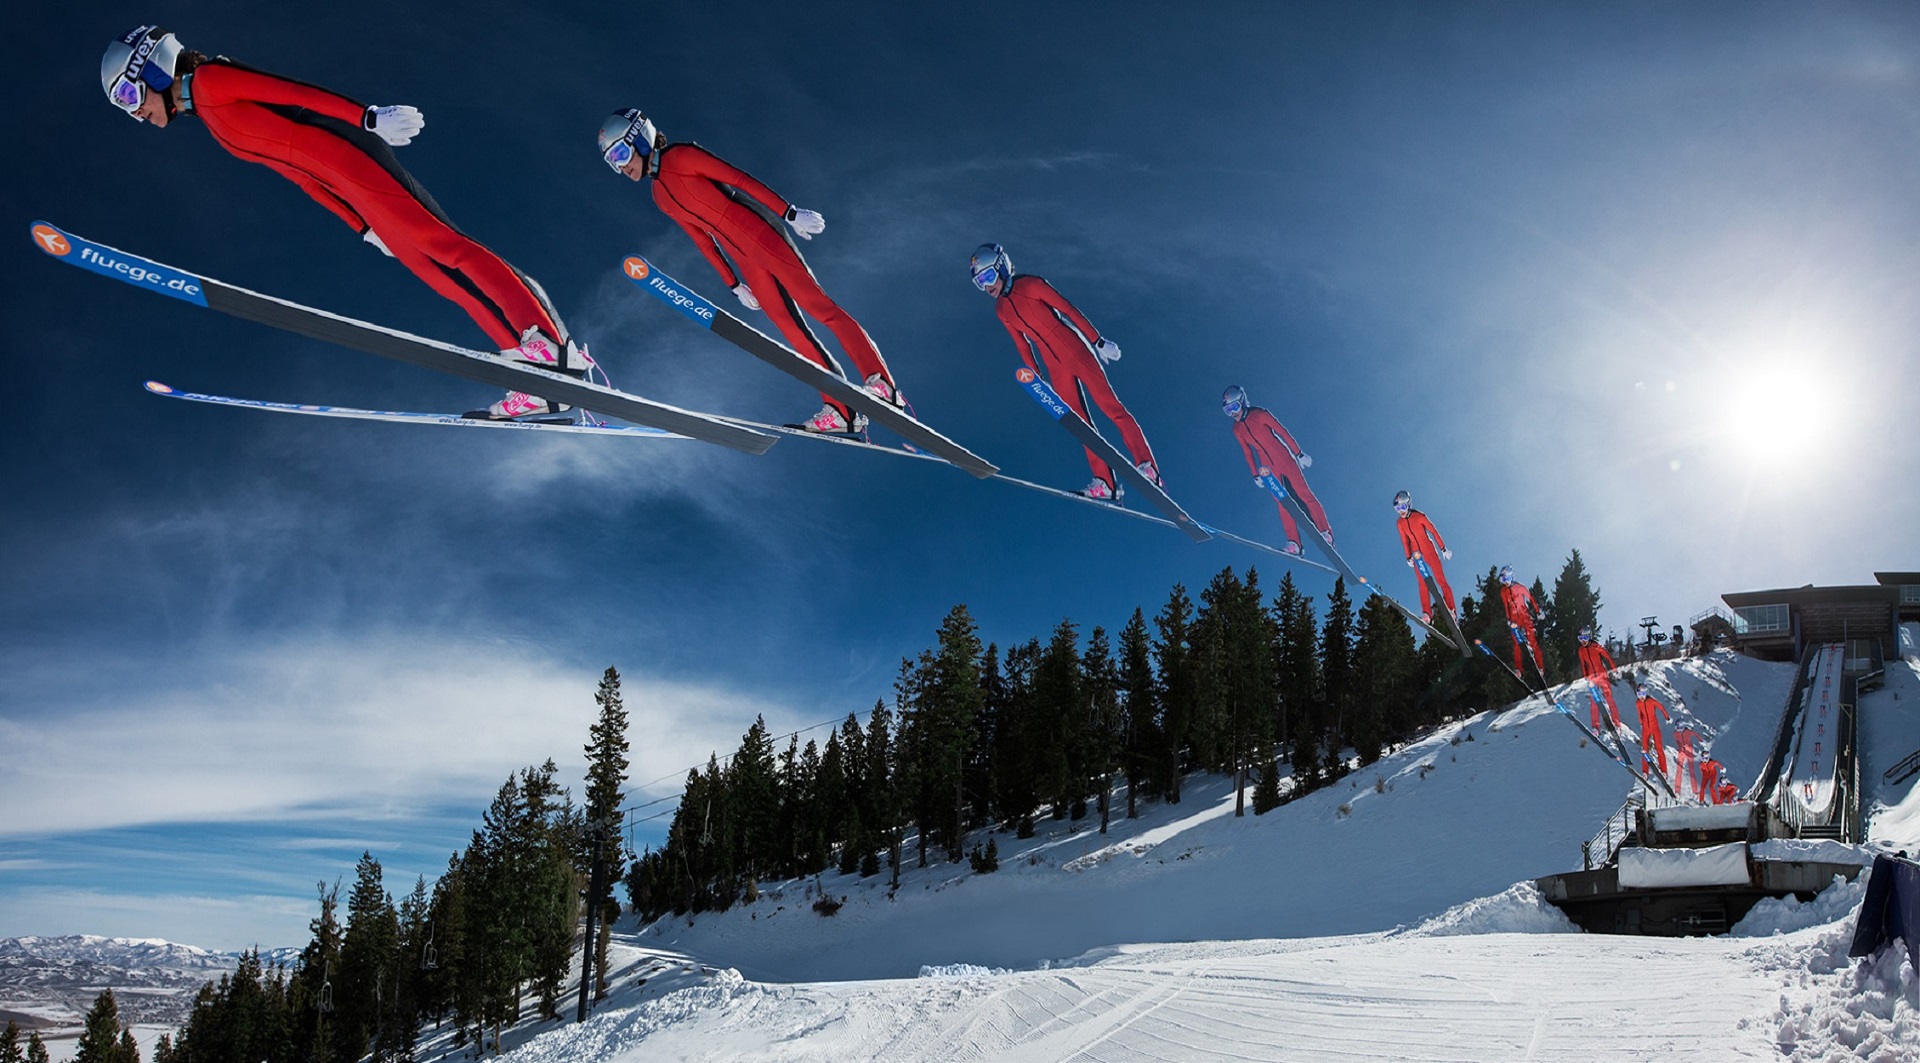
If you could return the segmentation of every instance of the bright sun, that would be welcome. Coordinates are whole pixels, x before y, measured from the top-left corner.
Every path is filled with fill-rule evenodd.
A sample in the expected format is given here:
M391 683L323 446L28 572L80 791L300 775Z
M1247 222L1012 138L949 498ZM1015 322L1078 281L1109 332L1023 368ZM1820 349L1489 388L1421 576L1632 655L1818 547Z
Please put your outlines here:
M1722 430L1737 447L1757 460L1789 461L1810 455L1834 429L1832 406L1810 367L1789 368L1774 366L1748 370L1726 390Z

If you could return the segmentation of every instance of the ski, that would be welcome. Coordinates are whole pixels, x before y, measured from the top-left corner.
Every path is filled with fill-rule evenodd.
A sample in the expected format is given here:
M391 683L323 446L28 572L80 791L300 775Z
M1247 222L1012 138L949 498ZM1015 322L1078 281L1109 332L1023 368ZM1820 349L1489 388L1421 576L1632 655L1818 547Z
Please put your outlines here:
M1652 791L1653 787L1646 777L1607 745L1589 728L1578 720L1569 707L1560 699L1553 697L1550 687L1546 689L1536 690L1524 680L1520 673L1511 667L1480 640L1476 639L1473 644L1476 648L1498 664L1526 691L1529 697L1538 696L1549 702L1553 708L1575 726L1599 750L1634 777L1639 784Z
M455 375L508 390L520 390L643 425L752 454L762 453L777 441L778 436L531 366L513 363L492 354L466 349L244 289L81 238L44 222L34 222L30 233L36 246L55 259L176 300L342 346Z
M1429 599L1445 617L1448 627L1461 647L1464 658L1472 656L1463 649L1468 641L1453 610L1446 606L1446 601L1430 568L1422 557L1416 559L1415 568L1427 587Z
M1426 630L1429 636L1470 658L1471 652L1464 649L1464 642L1457 642L1407 606L1373 586L1370 581L1356 573L1338 552L1318 534L1312 521L1305 509L1275 476L1270 473L1260 479L1262 484L1293 517L1298 525L1314 533L1310 536L1333 564L1335 572L1374 596L1382 598L1410 622Z
M1162 488L1144 475L1087 421L1070 408L1034 370L1023 365L1015 371L1016 380L1042 408L1087 448L1101 458L1130 487L1137 491L1195 542L1204 542L1212 538L1211 532L1188 514Z
M1615 721L1613 712L1604 705L1596 705L1609 732L1618 744L1622 758L1631 763L1632 758L1638 758L1645 770L1643 774L1650 776L1659 782L1659 788L1672 798L1677 796L1662 774L1652 770L1645 756L1644 751L1629 744L1625 735L1631 733L1624 729L1624 725ZM1593 697L1590 690L1589 697Z
M653 427L569 421L518 421L471 418L456 414L384 411L315 404L295 404L182 391L157 381L146 381L145 391L158 396L227 407L324 417L425 425L530 430L616 436L639 439L683 439L688 438Z
M690 320L868 417L869 421L893 431L915 447L960 468L978 478L989 478L998 468L913 417L904 410L873 395L858 384L817 365L704 298L660 270L646 258L636 254L625 257L621 271L636 286L658 298Z

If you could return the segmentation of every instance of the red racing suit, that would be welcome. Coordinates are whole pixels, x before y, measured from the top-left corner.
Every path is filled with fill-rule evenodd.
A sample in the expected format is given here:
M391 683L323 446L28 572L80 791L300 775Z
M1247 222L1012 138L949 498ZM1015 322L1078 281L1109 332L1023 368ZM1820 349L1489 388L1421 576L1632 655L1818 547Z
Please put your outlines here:
M1670 723L1673 719L1665 706L1651 695L1643 693L1635 699L1641 727L1640 739L1644 758L1650 748L1656 752L1661 773L1664 777L1668 770L1663 737L1658 718L1664 714Z
M402 168L389 145L361 126L366 106L330 91L219 58L205 60L183 79L184 113L200 118L219 145L238 158L267 166L293 182L361 235L371 229L402 265L443 296L461 306L499 349L516 348L525 329L536 326L562 344L569 337L539 286L475 240L459 231L427 192Z
M1239 442L1252 474L1259 478L1263 469L1267 470L1302 504L1317 530L1324 536L1331 534L1330 524L1322 506L1308 486L1298 462L1301 449L1286 428L1266 408L1250 407L1233 425L1234 438ZM1297 524L1287 507L1276 501L1286 537L1289 541L1300 542Z
M1723 803L1720 793L1721 788L1718 777L1721 766L1716 759L1708 758L1700 764L1700 782L1702 799L1707 803L1716 804Z
M684 229L730 289L744 282L779 331L799 354L824 369L841 372L832 355L800 317L802 311L826 327L857 367L860 381L877 373L891 385L893 380L881 354L861 325L824 292L783 226L791 204L757 179L693 143L673 143L658 151L652 194L657 207ZM849 415L843 403L823 395L827 404Z
M1406 513L1397 517L1398 528L1405 555L1409 560L1420 557L1429 568L1450 613L1455 610L1455 600L1444 573L1440 555L1446 548L1443 540L1429 518L1420 510L1409 508ZM1429 591L1425 580L1421 579L1419 583L1422 611L1430 616L1433 608Z
M1544 667L1535 629L1534 617L1537 607L1528 588L1516 580L1505 584L1500 592L1509 627L1514 639L1514 667L1516 672L1523 671L1522 645L1523 641L1530 647L1536 667L1544 674Z
M1620 718L1611 689L1611 683L1608 673L1616 666L1608 651L1597 641L1589 641L1578 649L1578 660L1584 677L1590 685L1590 693L1593 699L1593 718L1596 729L1601 726L1599 714L1599 703L1603 696L1615 725L1619 726Z
M1693 762L1695 732L1688 728L1683 727L1676 730L1676 746L1680 780L1682 784L1682 796L1684 797L1688 788L1693 788L1698 793L1698 784Z
M996 315L1014 341L1019 354L1030 369L1044 373L1053 390L1090 425L1089 398L1117 428L1135 465L1156 461L1140 426L1116 395L1093 348L1102 337L1084 315L1038 275L1016 274L995 300ZM1112 487L1116 484L1109 466L1090 450L1085 453L1093 475Z

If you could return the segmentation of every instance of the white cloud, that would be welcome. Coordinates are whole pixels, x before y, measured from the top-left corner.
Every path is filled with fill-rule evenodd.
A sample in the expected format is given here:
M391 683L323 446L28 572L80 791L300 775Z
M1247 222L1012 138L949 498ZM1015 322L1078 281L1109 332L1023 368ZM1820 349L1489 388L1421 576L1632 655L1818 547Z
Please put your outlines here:
M78 704L51 694L0 721L0 747L10 751L0 770L1 837L41 835L143 824L304 819L350 813L352 819L375 820L411 806L484 803L512 770L552 757L576 792L599 672L553 661L535 648L528 642L446 641L367 634L351 640L319 636L203 654L193 674L211 678L202 684L153 687L125 681ZM731 749L757 712L778 730L809 722L782 706L720 687L657 680L623 674L634 779L650 779Z

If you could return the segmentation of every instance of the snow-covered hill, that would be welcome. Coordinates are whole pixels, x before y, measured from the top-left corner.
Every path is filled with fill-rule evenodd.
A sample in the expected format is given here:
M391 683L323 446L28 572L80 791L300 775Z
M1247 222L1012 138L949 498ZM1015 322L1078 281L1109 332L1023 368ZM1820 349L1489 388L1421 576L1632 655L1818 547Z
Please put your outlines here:
M615 994L586 1025L526 1026L507 1041L520 1063L626 1063L643 1059L922 1060L975 1059L1311 1059L1315 1060L1761 1058L1920 1059L1920 987L1903 959L1856 971L1844 956L1863 882L1830 890L1812 904L1766 902L1728 938L1673 940L1579 935L1526 880L1579 865L1581 843L1624 799L1629 778L1538 702L1467 720L1389 757L1338 785L1259 817L1235 818L1225 780L1195 780L1181 806L1154 806L1100 838L1086 822L1043 821L1034 840L997 835L1003 870L984 877L942 862L906 870L895 894L881 877L822 876L817 887L846 903L833 918L812 912L813 882L767 883L757 903L621 930ZM1725 655L1653 666L1655 690L1702 733L1744 788L1769 751L1794 668ZM1920 833L1875 822L1875 836L1920 847ZM1908 794L1880 794L1883 818L1915 802Z
M13 1019L24 1029L38 1029L56 1057L62 1059L83 1026L86 1013L102 990L112 988L122 1019L136 1025L148 1043L159 1030L171 1029L183 1022L201 985L233 972L238 956L160 940L75 935L58 937L20 937L0 939L0 1022Z

